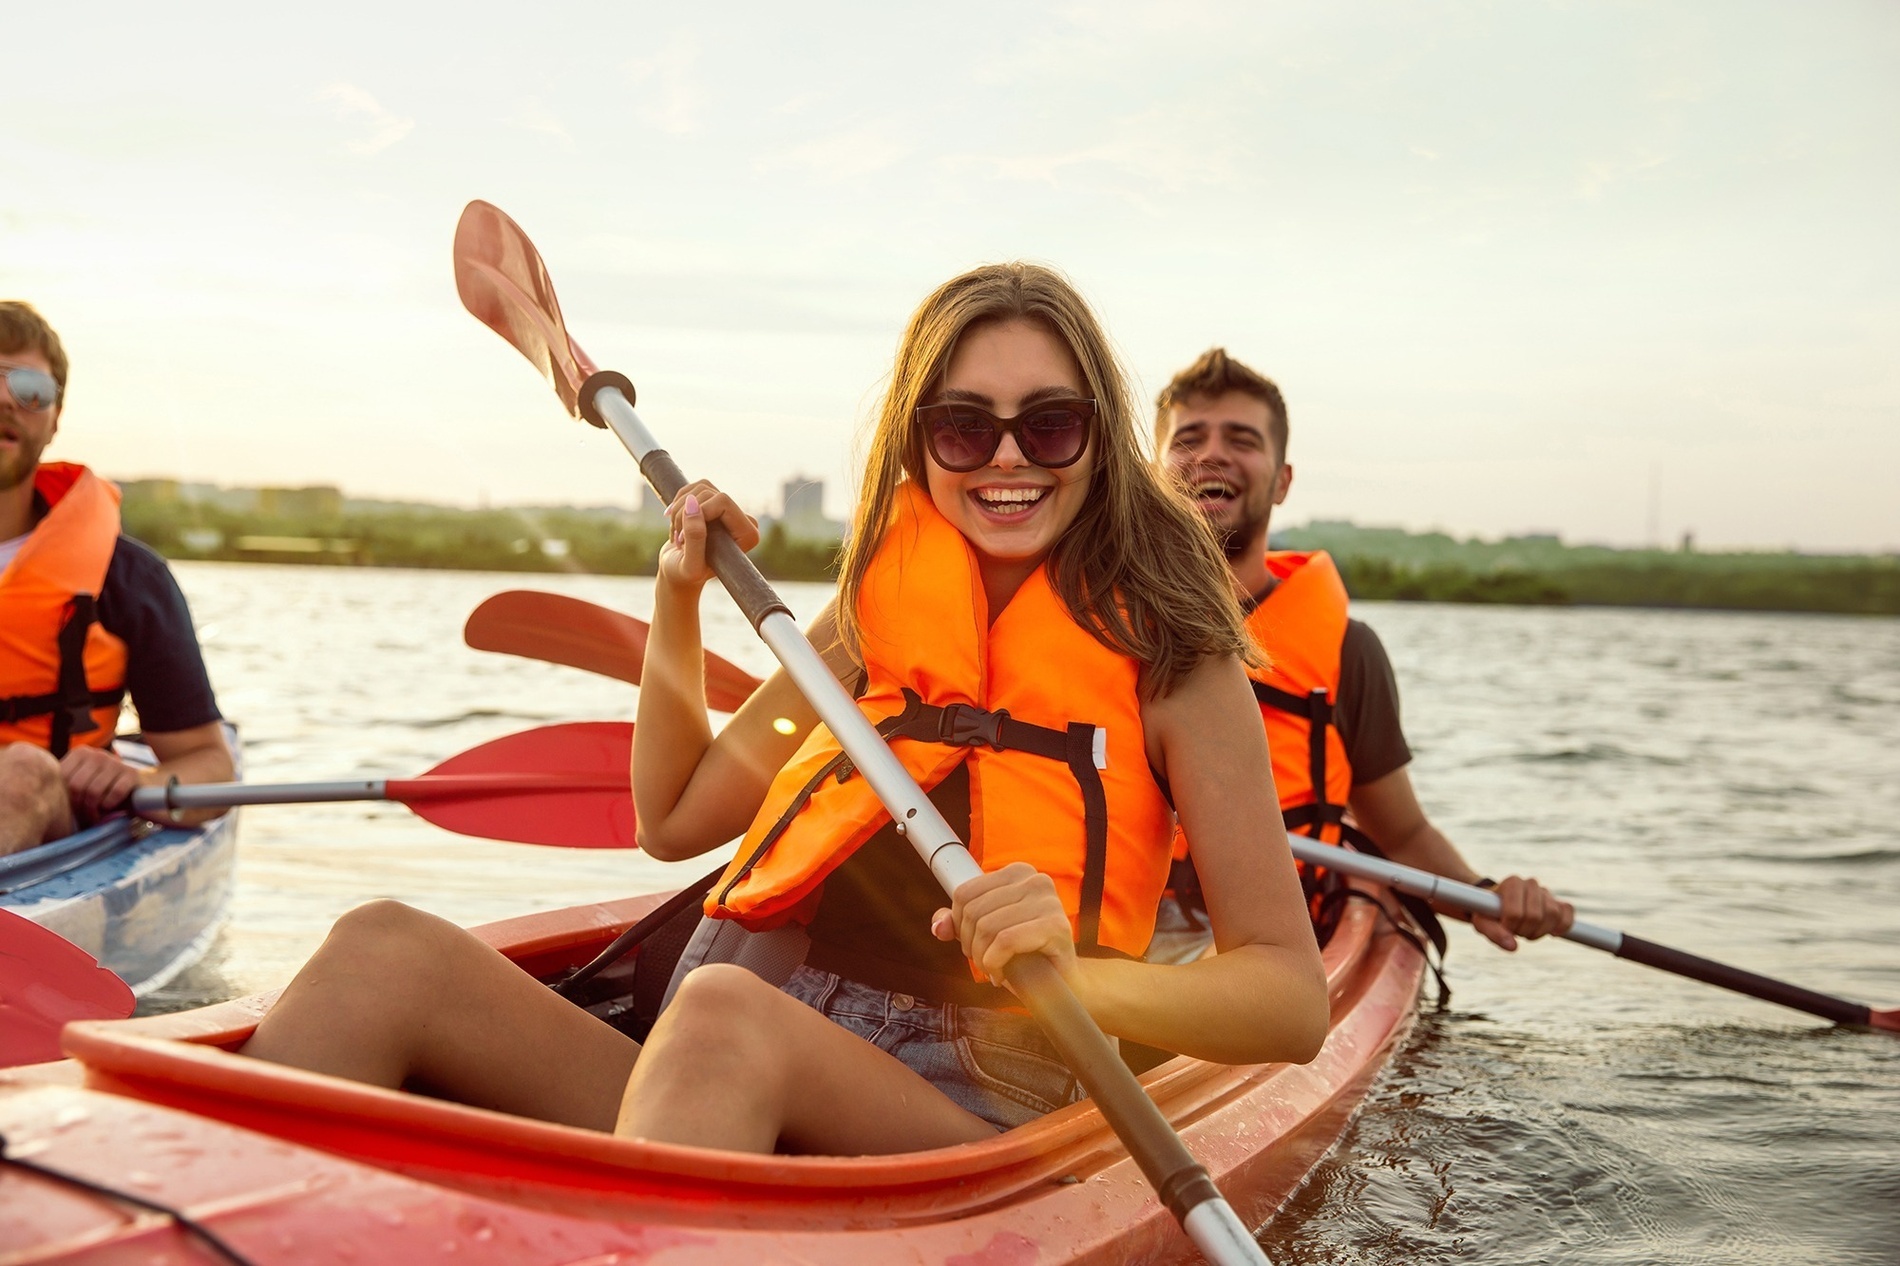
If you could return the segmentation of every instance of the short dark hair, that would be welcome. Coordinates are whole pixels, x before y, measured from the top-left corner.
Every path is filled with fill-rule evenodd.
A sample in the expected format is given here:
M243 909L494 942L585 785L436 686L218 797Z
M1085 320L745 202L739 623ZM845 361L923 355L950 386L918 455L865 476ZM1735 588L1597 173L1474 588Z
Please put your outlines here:
M67 357L57 333L31 305L19 300L0 300L0 355L29 349L36 350L45 357L63 396L69 368Z
M1193 364L1176 374L1158 396L1155 429L1157 447L1165 446L1170 427L1169 410L1191 398L1210 398L1237 391L1267 403L1270 415L1269 432L1276 447L1278 462L1286 461L1289 430L1287 408L1281 391L1273 381L1229 356L1223 347L1214 347L1201 355Z

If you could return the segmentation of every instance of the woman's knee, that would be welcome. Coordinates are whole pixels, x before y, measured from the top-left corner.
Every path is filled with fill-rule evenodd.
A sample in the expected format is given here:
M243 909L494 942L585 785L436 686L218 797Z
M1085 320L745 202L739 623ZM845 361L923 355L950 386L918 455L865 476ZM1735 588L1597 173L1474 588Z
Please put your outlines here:
M749 971L731 964L706 964L695 969L683 979L670 1005L660 1018L648 1047L660 1044L678 1049L691 1048L717 1058L748 1057L758 1048L767 1046L773 1010L779 1003L793 1001Z
M440 975L471 947L462 944L463 940L479 945L466 931L440 918L391 899L380 899L352 908L337 920L317 954L331 968L343 967L386 975L390 983Z

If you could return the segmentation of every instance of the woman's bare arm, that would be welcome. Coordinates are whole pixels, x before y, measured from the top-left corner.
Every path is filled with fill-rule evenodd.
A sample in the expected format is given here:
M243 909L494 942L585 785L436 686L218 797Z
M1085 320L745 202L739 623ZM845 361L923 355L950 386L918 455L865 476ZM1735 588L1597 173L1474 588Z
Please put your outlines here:
M640 847L659 860L679 860L696 856L745 832L779 769L790 759L818 718L783 671L775 672L715 737L705 706L699 600L710 571L704 565L705 523L711 518L723 522L743 546L757 540L756 525L712 486L698 482L682 492L668 512L678 532L662 553L638 706L632 778ZM813 625L812 635L841 679L849 669L849 658L839 646L830 606ZM697 514L685 513L688 495L700 503Z

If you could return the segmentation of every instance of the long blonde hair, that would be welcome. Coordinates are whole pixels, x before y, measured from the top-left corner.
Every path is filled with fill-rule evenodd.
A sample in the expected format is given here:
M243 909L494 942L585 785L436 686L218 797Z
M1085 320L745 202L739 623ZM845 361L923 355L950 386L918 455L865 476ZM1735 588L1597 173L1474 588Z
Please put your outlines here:
M961 335L975 325L1015 319L1035 321L1054 333L1070 350L1099 409L1093 434L1094 471L1082 509L1051 551L1045 567L1054 590L1074 620L1109 648L1145 665L1147 689L1156 697L1168 694L1204 657L1232 655L1250 664L1260 662L1245 629L1216 537L1197 508L1143 456L1124 374L1086 302L1064 276L1042 265L1016 262L981 266L946 282L921 303L904 332L870 444L853 526L842 564L837 617L846 647L861 645L856 597L891 519L898 486L905 476L927 487L924 442L914 411L940 382Z

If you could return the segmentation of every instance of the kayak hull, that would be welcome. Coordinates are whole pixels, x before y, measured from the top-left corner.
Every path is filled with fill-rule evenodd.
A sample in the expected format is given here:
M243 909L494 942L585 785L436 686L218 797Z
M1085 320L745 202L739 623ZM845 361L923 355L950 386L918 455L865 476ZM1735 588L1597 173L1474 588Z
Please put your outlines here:
M295 1261L305 1233L359 1239L376 1258L395 1254L377 1227L444 1229L462 1260L549 1263L624 1259L661 1262L882 1260L968 1264L1192 1260L1193 1250L1089 1103L1077 1104L987 1142L894 1157L758 1157L615 1138L280 1068L230 1055L271 1002L268 995L176 1015L68 1026L65 1045L77 1059L0 1078L0 1124L15 1154L30 1144L37 1162L124 1187L136 1171L178 1203L202 1207L220 1236L260 1245L257 1260ZM1335 1012L1327 1043L1312 1064L1230 1068L1177 1057L1141 1079L1249 1226L1262 1227L1337 1139L1414 1015L1422 961L1367 902L1354 902L1326 954ZM166 1245L187 1251L187 1233L159 1215L136 1217L106 1198L64 1190L58 1219L28 1214L58 1182L0 1169L0 1253L29 1252L33 1261L104 1261ZM658 896L493 924L480 932L538 976L584 960L592 949L659 901ZM345 1216L331 1197L345 1187L362 1208Z
M197 828L168 827L158 830L130 819L113 819L70 837L0 860L0 905L63 936L122 978L139 998L158 990L199 960L214 942L226 916L234 883L238 814L234 810ZM121 740L119 750L136 764L149 757L149 749ZM7 883L7 871L14 870L19 882Z

